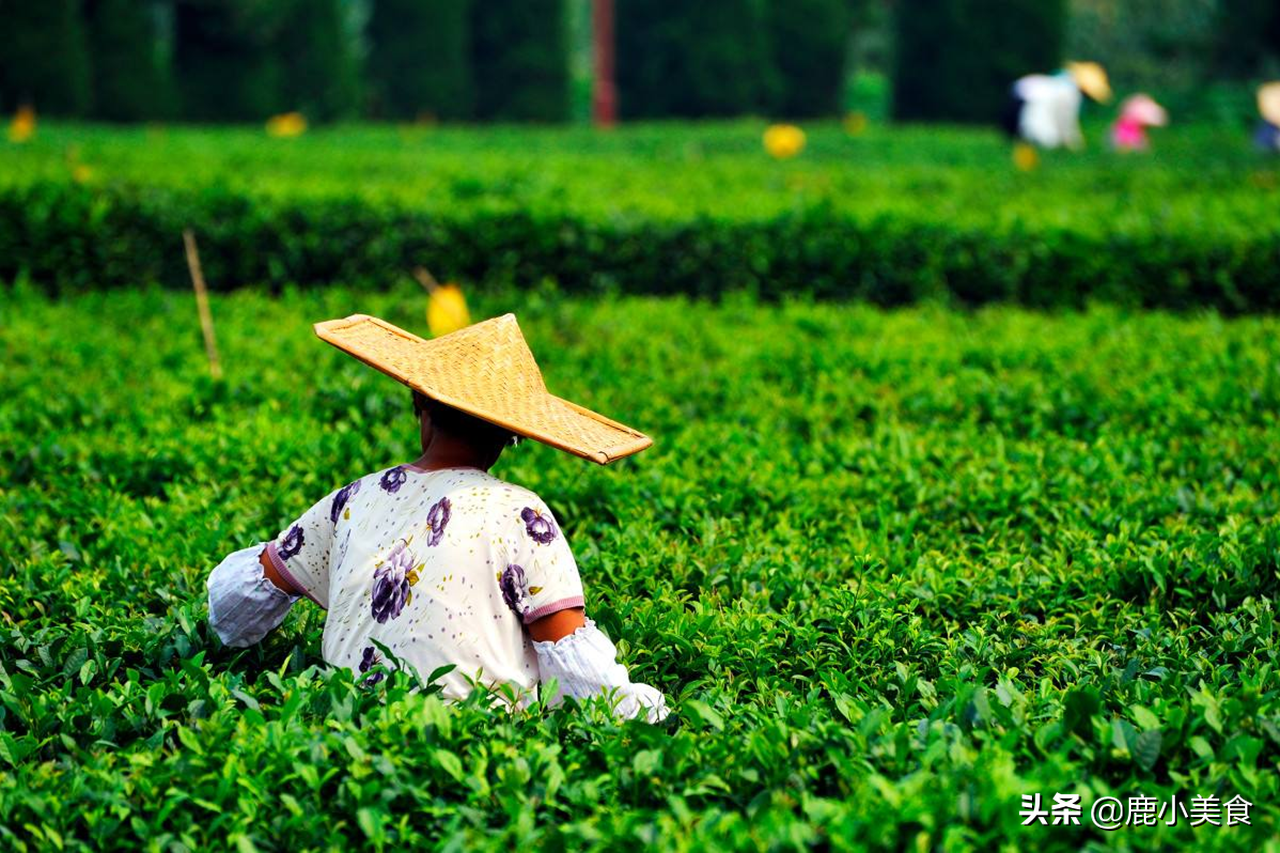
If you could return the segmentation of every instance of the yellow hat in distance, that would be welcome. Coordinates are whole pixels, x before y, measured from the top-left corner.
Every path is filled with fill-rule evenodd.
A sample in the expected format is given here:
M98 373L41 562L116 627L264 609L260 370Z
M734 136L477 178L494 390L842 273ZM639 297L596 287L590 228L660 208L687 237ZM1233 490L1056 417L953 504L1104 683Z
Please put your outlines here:
M1271 124L1280 126L1280 80L1261 85L1257 91L1257 102L1259 111L1264 119Z
M1099 64L1095 62L1073 62L1066 63L1066 69L1083 93L1093 100L1099 103L1108 103L1112 97L1112 92L1105 69Z

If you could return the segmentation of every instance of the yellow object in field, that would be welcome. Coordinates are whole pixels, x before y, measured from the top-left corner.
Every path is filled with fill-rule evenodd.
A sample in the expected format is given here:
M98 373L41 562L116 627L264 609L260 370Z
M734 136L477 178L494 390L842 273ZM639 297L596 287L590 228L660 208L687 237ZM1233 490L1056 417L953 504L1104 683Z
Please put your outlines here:
M803 130L794 125L784 124L775 124L767 128L763 136L763 143L766 150L771 156L777 159L787 159L795 156L801 152L805 146L806 138Z
M17 143L23 143L30 139L36 128L36 117L34 109L29 105L23 105L17 109L9 125L8 134L10 141Z
M1023 142L1019 142L1015 144L1013 151L1013 160L1015 165L1020 171L1027 172L1032 171L1038 167L1039 163L1039 155L1036 149L1033 145Z
M90 182L94 177L94 172L92 168L84 164L75 164L72 168L72 175L74 182L82 184Z
M867 115L860 111L854 111L847 114L843 122L844 129L850 136L857 136L862 134L867 129L868 123Z
M433 288L429 294L427 312L427 323L432 335L438 337L465 328L471 324L469 314L463 293L456 284L447 283Z
M266 123L266 131L271 137L289 138L299 136L307 130L307 122L304 116L298 112L290 112L271 117Z

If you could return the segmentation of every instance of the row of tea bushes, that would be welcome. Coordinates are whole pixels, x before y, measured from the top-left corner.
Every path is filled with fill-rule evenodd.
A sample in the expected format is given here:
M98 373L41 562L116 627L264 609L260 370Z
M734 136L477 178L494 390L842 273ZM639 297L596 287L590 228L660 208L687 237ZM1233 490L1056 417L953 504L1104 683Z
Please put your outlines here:
M526 287L550 279L566 291L715 295L741 289L772 297L793 292L894 304L939 297L970 303L1004 300L1039 306L1075 306L1096 298L1130 305L1253 311L1280 308L1280 173L1224 130L1188 127L1151 158L1121 158L1102 150L1047 156L1034 174L1014 171L1005 145L990 131L876 127L855 139L834 126L814 126L802 157L776 163L761 150L759 124L641 125L603 136L579 129L337 127L282 142L243 128L126 130L68 125L43 126L31 143L0 150L0 280L26 277L51 291L103 288L155 281L186 286L180 231L195 229L211 286L361 283L381 287L422 263L443 277Z
M1230 311L1280 310L1280 218L1273 231L1254 233L1164 231L1094 233L1061 226L1008 225L987 227L929 219L924 209L915 215L883 214L867 218L820 205L763 218L706 215L684 221L602 218L573 212L480 207L438 211L355 198L281 199L214 190L189 192L125 186L93 190L70 183L44 183L0 192L0 279L28 277L54 291L117 287L142 281L185 285L186 271L179 235L184 227L195 228L207 277L217 289L262 282L272 286L360 281L381 285L422 263L468 280L508 283L551 279L568 292L680 293L709 296L745 289L770 298L794 292L894 305L937 296L974 304L1003 299L1035 306L1078 306L1094 298L1137 306L1180 308L1211 306Z

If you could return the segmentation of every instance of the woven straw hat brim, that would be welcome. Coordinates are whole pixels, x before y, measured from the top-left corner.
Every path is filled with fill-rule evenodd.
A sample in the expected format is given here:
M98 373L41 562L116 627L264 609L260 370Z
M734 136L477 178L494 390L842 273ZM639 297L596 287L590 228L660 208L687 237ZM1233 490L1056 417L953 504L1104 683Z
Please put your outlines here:
M428 397L516 433L604 465L652 446L652 440L645 434L549 393L513 315L507 314L428 341L377 318L362 314L315 324L315 333L323 340Z

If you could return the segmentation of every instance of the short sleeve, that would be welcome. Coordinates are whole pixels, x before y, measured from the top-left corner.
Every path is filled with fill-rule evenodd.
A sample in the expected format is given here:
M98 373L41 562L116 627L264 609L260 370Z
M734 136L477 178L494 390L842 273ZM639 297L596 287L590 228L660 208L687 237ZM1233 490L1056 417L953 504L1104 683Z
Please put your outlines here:
M331 550L338 521L346 510L346 504L359 488L358 480L335 491L315 504L293 523L285 528L266 548L268 557L281 576L314 602L327 609L328 601Z
M504 557L497 576L505 603L527 624L559 611L584 605L583 589L574 557L559 525L546 505L532 494L524 492L524 499L515 502L507 508L507 523L503 525L503 540L499 552Z

